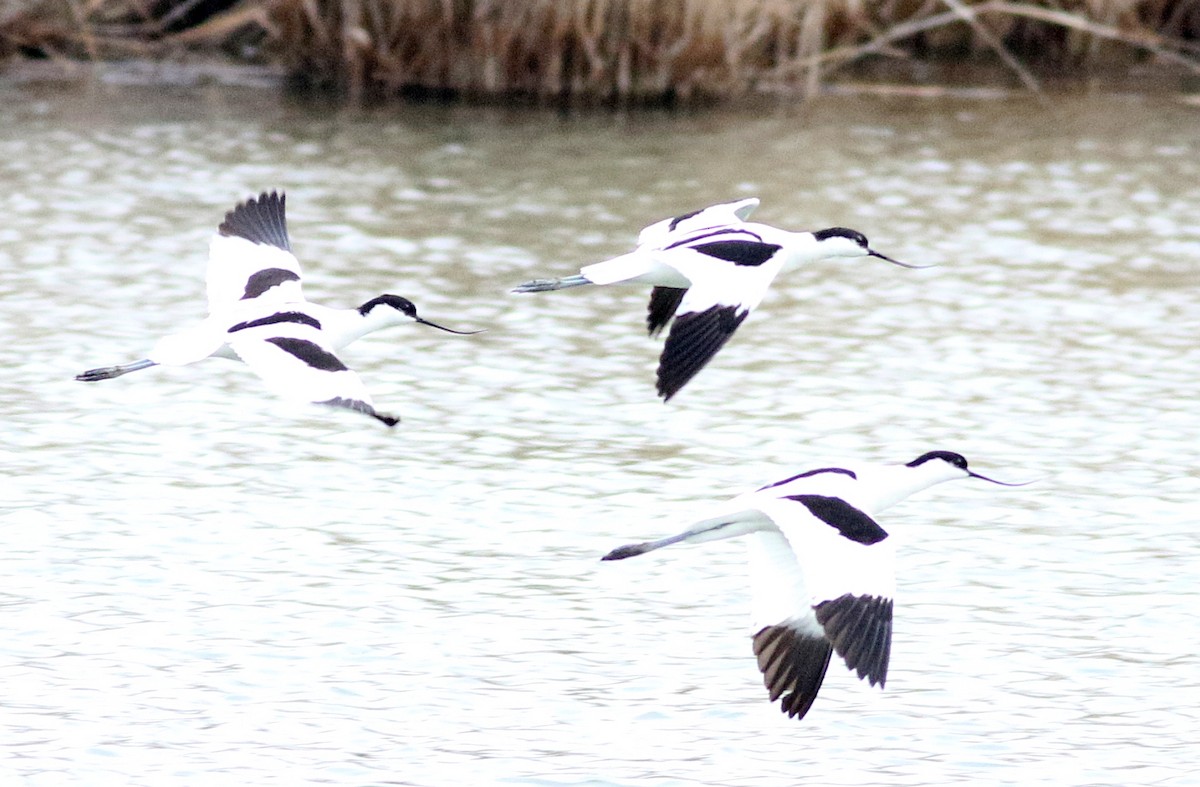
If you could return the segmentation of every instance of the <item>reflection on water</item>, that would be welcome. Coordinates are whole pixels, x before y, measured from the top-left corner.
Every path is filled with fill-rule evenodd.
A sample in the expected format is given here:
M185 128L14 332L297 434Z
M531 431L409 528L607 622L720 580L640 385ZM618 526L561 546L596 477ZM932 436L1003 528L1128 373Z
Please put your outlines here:
M1196 588L1197 414L1200 152L1193 111L1120 99L1077 99L1037 112L1023 103L907 104L833 99L801 112L574 118L482 110L389 110L335 117L243 92L68 92L5 88L7 123L0 127L0 329L10 338L0 379L6 454L1 569L8 579L0 720L7 744L4 768L26 783L255 783L786 784L1008 783L1181 784L1200 777L1193 748L1200 706L1200 595ZM613 545L670 532L706 503L832 457L903 462L932 447L962 451L984 473L1040 482L1022 491L942 486L889 511L888 523L903 539L893 660L887 693L871 692L837 665L806 722L790 722L766 701L748 644L744 552L736 542L690 547L612 565L597 561ZM464 338L407 325L366 338L345 352L381 407L405 418L393 433L355 416L287 405L266 396L246 368L217 360L85 386L71 379L82 369L141 357L159 335L202 316L206 237L236 200L273 186L288 189L291 235L313 299L349 307L385 290L410 297L430 319L489 332ZM764 199L756 219L789 227L854 226L889 256L939 267L913 272L863 260L821 264L781 279L730 345L667 407L653 396L657 344L643 336L643 290L596 288L515 297L506 289L532 276L561 275L627 248L644 223L700 205L752 194Z

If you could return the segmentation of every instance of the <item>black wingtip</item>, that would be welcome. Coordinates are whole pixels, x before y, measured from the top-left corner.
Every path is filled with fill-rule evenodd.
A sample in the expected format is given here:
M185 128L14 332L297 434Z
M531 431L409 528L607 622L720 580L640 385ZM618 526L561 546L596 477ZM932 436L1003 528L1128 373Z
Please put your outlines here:
M687 288L679 288L656 286L652 290L647 310L646 324L649 336L654 337L660 334L662 330L673 317L687 291Z
M846 594L814 605L813 610L826 635L849 669L855 671L860 679L867 679L871 686L885 684L890 656L893 610L893 599L880 596Z
M218 227L219 234L223 236L241 238L254 243L269 245L291 253L290 241L287 234L285 209L286 198L284 193L272 190L246 200L227 213L224 220Z
M704 368L725 344L749 314L749 310L741 310L739 306L717 305L700 312L690 312L676 316L661 354L657 374L657 392L667 402L692 379L700 370Z
M753 636L753 649L770 701L780 700L780 710L790 718L803 719L811 708L820 691L833 651L831 644L822 638L807 636L785 625L766 626Z

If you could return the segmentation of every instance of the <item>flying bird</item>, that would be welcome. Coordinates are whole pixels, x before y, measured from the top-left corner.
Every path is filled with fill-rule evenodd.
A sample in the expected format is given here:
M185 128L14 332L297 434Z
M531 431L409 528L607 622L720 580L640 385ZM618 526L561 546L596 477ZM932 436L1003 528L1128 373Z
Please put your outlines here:
M774 277L808 263L835 258L873 257L907 268L924 267L905 264L873 250L862 233L842 227L795 232L746 221L760 202L756 197L720 204L651 224L641 231L635 251L581 268L580 274L556 279L536 279L515 287L515 293L539 292L580 286L632 283L652 285L647 318L648 334L656 337L670 321L671 325L657 369L657 392L665 401L670 399L711 360L763 298Z
M286 226L284 193L271 192L244 201L227 213L210 243L207 277L208 317L199 323L158 340L146 358L129 363L87 370L75 379L90 382L109 379L158 365L182 366L213 357L245 361L271 391L287 399L345 408L367 414L392 427L400 419L376 410L362 380L337 357L336 352L370 332L411 321L463 336L479 331L456 331L422 318L410 300L390 293L374 297L355 309L336 309L309 302L302 296L300 263L293 253Z
M750 536L750 572L753 588L753 648L771 702L781 699L781 710L790 717L803 718L817 697L833 652L872 686L885 684L890 655L894 590L894 544L888 533L875 519L878 512L920 490L953 479L974 478L1006 486L1022 486L994 480L969 469L967 461L961 454L941 450L928 452L903 465L816 468L733 498L714 515L669 538L619 547L601 558L606 561L626 559L674 544Z

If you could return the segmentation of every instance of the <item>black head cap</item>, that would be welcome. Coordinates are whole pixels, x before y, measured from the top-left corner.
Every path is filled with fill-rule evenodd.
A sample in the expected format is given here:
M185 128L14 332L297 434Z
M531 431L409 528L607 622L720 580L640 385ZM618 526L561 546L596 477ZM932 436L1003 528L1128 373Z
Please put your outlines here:
M907 467L916 467L933 460L943 460L956 467L966 470L968 466L967 460L960 454L948 451L939 451L926 452L914 460L906 464Z
M813 233L814 238L819 241L834 237L841 237L846 238L852 241L862 248L867 249L869 245L867 238L861 233L855 230L842 227L834 227L817 231Z
M400 296L389 294L385 294L376 297L368 301L359 307L358 311L364 316L371 312L375 307L380 305L389 306L412 318L416 318L416 308L414 304L407 299Z

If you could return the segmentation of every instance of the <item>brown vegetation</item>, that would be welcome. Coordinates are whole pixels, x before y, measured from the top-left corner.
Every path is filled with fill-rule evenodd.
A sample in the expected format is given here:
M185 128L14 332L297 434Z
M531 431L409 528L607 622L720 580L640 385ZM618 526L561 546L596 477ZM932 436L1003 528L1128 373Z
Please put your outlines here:
M84 58L166 57L183 50L218 50L235 59L279 63L305 84L337 88L356 96L369 92L477 98L523 96L533 100L630 103L729 97L765 88L813 93L837 68L869 58L988 58L1001 63L1027 88L1038 90L1037 73L1048 68L1084 68L1099 63L1153 59L1200 73L1200 0L717 0L0 0L0 56Z

